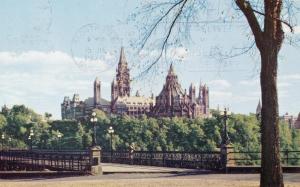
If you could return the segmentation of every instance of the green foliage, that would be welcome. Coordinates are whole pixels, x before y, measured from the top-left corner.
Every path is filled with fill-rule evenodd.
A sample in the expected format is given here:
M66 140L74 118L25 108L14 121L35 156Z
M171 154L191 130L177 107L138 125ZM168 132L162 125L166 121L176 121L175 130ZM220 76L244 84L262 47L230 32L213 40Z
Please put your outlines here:
M6 127L7 123L6 117L4 115L0 114L0 131L1 131Z
M32 143L34 148L45 149L87 149L92 143L93 126L96 124L97 144L101 146L103 150L110 150L111 137L107 130L111 125L115 131L112 137L112 148L115 150L128 150L131 144L134 144L136 150L153 151L214 151L219 149L224 126L224 122L221 116L215 111L212 112L213 117L208 119L168 118L161 118L157 119L144 116L139 118L135 118L128 116L108 116L103 111L95 110L98 121L94 124L88 121L82 122L67 120L43 120L42 116L27 108L23 105L15 105L9 111L4 114L0 114L0 131L5 134L4 144L11 147L26 148ZM235 151L260 151L260 125L254 114L247 115L237 114L232 114L227 121L228 135L231 143ZM299 130L289 128L284 122L280 122L280 144L282 150L299 150L300 144L300 134ZM247 154L246 157L254 159L258 158L259 154ZM31 129L34 133L31 143L28 138ZM289 164L295 164L298 160L290 160ZM288 157L298 157L292 153ZM258 163L257 161L245 164ZM12 140L8 141L9 136Z
M58 120L50 122L51 135L52 134L50 141L51 141L52 147L56 148L65 149L83 149L83 140L84 130L82 124L72 120L63 120L65 121L59 120ZM58 138L58 133L62 133L62 137Z

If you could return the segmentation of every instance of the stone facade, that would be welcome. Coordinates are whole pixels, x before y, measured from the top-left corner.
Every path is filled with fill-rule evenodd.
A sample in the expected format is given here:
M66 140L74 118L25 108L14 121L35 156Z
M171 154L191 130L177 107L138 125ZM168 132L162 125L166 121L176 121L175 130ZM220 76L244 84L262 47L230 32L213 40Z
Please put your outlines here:
M116 70L116 75L115 79L113 79L111 86L111 111L116 114L123 115L125 114L136 117L144 114L148 114L150 111L150 105L154 103L154 102L153 98L149 98L141 96L138 92L135 96L130 96L130 90L131 92L130 83L130 75L127 61L125 56L124 49L125 48L121 48L121 51L118 66Z
M127 61L125 55L124 48L121 48L120 57L116 71L116 75L111 84L111 101L109 102L101 97L101 82L97 77L94 82L94 96L84 100L85 101L80 100L78 94L74 94L73 99L66 97L61 105L61 111L62 119L75 119L75 120L87 118L91 113L93 109L99 109L105 111L107 114L128 115L136 117L143 115L147 115L155 117L170 117L179 116L192 118L199 117L209 117L209 88L205 85L200 85L198 98L196 95L196 88L192 83L188 93L182 90L172 65L170 67L168 74L166 78L166 82L160 94L156 98L156 102L153 96L147 97L141 96L138 91L135 96L131 96L130 78L130 74Z
M300 113L299 113L297 118L294 123L294 128L299 129L300 129Z
M148 115L148 114L150 111L150 106L153 105L154 101L153 98L151 98L143 97L138 94L135 95L137 96L126 96L117 98L117 99L114 104L114 110L116 114L122 115L126 114L130 116L134 116L137 117L143 115Z
M79 99L79 94L74 94L72 100L67 96L65 96L62 104L61 105L61 115L63 120L65 119L74 120L78 120L86 118L91 113L93 109L99 109L104 111L108 113L110 113L110 102L102 98L101 97L101 83L97 77L94 83L94 97L92 97L88 98L83 101Z
M116 70L116 77L113 81L111 87L111 100L113 101L117 99L119 97L125 97L125 96L129 97L130 95L130 75L127 61L125 56L124 49L122 46L121 51L118 66Z
M300 129L300 113L298 114L298 118L294 117L296 116L290 115L287 111L284 115L280 116L279 115L279 119L283 121L290 126L289 127L289 128L293 128ZM261 110L262 108L260 100L259 102L256 110L256 114L257 116L261 116Z
M196 97L196 88L192 83L189 89L189 93L185 90L183 91L178 81L178 78L174 71L172 63L171 65L166 78L166 81L161 92L156 98L156 102L154 106L151 106L151 116L156 117L176 117L174 116L194 118L199 117L209 117L210 114L209 109L209 90L207 86L200 84L199 91L199 95L200 96Z
M153 97L151 98L143 97L138 93L134 96L130 96L130 75L127 61L125 55L124 49L122 46L118 65L116 71L116 76L111 85L111 101L107 101L101 97L101 82L97 76L94 82L94 96L86 99L84 101L80 100L78 94L74 94L72 101L68 96L65 97L63 102L61 105L61 115L63 119L77 120L87 118L91 114L93 109L98 109L102 110L108 114L114 113L115 114L122 115L126 114L128 115L137 117L144 114L147 115L150 111L150 105L154 103Z
M290 115L287 111L281 118L282 120L288 124L291 129L294 125L296 120L296 118L292 115Z

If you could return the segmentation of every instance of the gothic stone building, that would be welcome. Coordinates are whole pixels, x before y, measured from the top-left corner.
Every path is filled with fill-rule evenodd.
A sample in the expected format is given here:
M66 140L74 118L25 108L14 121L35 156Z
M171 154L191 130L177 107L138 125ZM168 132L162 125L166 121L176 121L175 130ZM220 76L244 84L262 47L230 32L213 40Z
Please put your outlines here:
M117 114L122 115L126 114L132 116L136 116L136 117L144 114L148 114L150 111L150 105L154 103L153 98L149 98L141 96L138 92L137 92L135 96L131 96L130 93L131 90L130 85L130 75L127 61L125 56L124 49L122 46L121 50L118 66L116 70L116 76L111 85L111 112Z
M191 85L189 90L189 94L182 90L181 86L178 81L177 75L175 74L172 64L170 67L168 74L166 78L166 82L161 93L157 96L155 101L153 96L149 97L141 96L138 92L133 96L131 96L130 78L130 74L123 47L122 46L118 65L116 71L116 75L111 84L111 101L107 101L101 97L101 82L97 77L94 83L94 96L84 100L85 101L80 100L79 95L75 93L71 101L70 97L65 97L63 102L61 105L61 111L62 119L76 119L76 120L88 117L91 113L93 109L99 109L104 111L109 114L128 115L137 117L144 114L155 117L167 117L182 116L191 118L200 117L209 117L209 88L205 85L200 85L198 98L196 95L196 90L195 86Z
M116 70L116 78L112 81L111 90L111 101L107 101L101 97L101 82L97 77L94 83L94 96L86 99L84 101L80 100L79 95L75 93L72 100L67 96L65 97L63 102L61 105L61 111L62 119L66 119L77 120L88 117L91 113L93 109L98 109L102 110L108 114L112 113L122 115L126 114L132 116L138 116L150 113L150 105L154 103L153 97L149 98L141 96L138 92L134 97L130 95L131 88L130 87L130 75L127 61L125 55L123 46L121 49L119 61L118 66Z
M71 99L67 96L65 96L62 104L61 105L61 113L62 119L64 119L77 120L86 118L89 114L91 114L93 109L99 109L104 111L108 113L110 113L111 109L110 108L110 102L102 98L101 97L101 83L97 76L94 82L94 97L90 97L84 100L84 101L80 100L79 95L80 94L74 94L72 99Z
M279 116L279 119L285 122L285 123L289 125L289 128L293 128L300 129L300 114L299 112L298 117L296 117L292 115L290 115L287 111L283 116ZM259 102L257 106L256 113L257 116L261 116L262 105L261 104L260 99Z
M176 117L174 116L194 118L199 117L209 117L210 113L209 112L209 90L207 86L200 84L199 91L199 95L200 96L196 97L196 88L192 83L189 89L189 93L186 92L186 90L183 91L178 81L178 78L174 71L172 63L171 65L166 78L166 81L160 94L156 97L156 101L155 105L151 107L151 116L156 117Z

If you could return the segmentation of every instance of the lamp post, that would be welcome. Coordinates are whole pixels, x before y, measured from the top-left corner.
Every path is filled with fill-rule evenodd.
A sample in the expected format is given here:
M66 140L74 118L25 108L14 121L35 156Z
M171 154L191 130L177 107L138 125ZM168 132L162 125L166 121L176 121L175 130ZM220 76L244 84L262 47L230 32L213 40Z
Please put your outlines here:
M112 126L110 126L108 130L108 132L110 135L110 144L111 158L111 163L112 161L113 152L112 145L112 136L114 132L114 130Z
M223 119L224 123L224 125L222 137L222 144L227 145L228 145L230 140L229 140L227 128L227 121L229 117L231 114L231 113L226 107L223 112L222 110L221 113L220 113Z
M33 129L30 129L30 131L28 139L30 143L30 148L32 151L32 142L34 134Z
M11 146L12 138L10 136L8 139L8 147L10 150Z
M2 133L1 138L2 150L4 149L4 143L5 137L4 133Z
M59 141L62 136L62 134L59 130L57 134L58 142L58 150L60 150L60 141Z
M93 112L91 117L90 120L90 121L93 125L93 133L92 146L96 146L96 141L97 143L96 136L96 125L97 121L96 114L97 113Z
M224 122L223 132L222 134L221 151L221 159L222 167L225 171L226 174L227 172L227 162L228 146L230 140L229 139L227 129L227 121L231 113L228 109L225 108L224 111L221 111L220 114Z
M30 144L29 147L31 151L32 149L32 140L31 136L28 136L28 140Z

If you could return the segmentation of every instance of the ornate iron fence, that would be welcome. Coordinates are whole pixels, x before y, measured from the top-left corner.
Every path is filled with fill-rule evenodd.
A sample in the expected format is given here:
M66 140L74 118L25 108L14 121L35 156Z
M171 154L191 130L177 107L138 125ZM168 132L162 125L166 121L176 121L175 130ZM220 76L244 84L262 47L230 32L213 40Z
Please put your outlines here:
M54 150L0 150L0 171L9 170L42 170L47 169L57 171L74 171L78 172L89 173L93 164L90 151ZM215 170L216 171L222 170L221 156L221 152L184 152L168 151L170 152L156 151L152 152L148 151L114 151L113 153L109 152L102 152L101 157L101 162L107 162L127 164L169 167L175 167L197 169ZM228 158L227 167L234 166L260 166L261 152L228 152ZM283 166L299 166L300 162L300 151L294 151L286 150L281 152L282 162Z
M228 155L228 165L232 166L249 165L247 166L256 165L260 165L261 163L261 152L255 152L248 151L244 152L229 152ZM300 151L290 150L285 150L280 152L282 165L285 166L295 166L300 165Z
M102 152L102 162L107 162L127 164L140 165L158 166L169 167L174 167L187 168L200 169L219 170L221 166L220 159L220 152L175 152L177 151L171 152L167 152L157 151L153 152L145 151L123 152L119 151L115 151L111 156L111 152Z
M4 171L7 170L41 170L46 169L58 171L69 171L86 172L90 171L91 166L90 155L88 151L64 151L42 150L2 150L0 153L0 164L1 162L0 170Z

